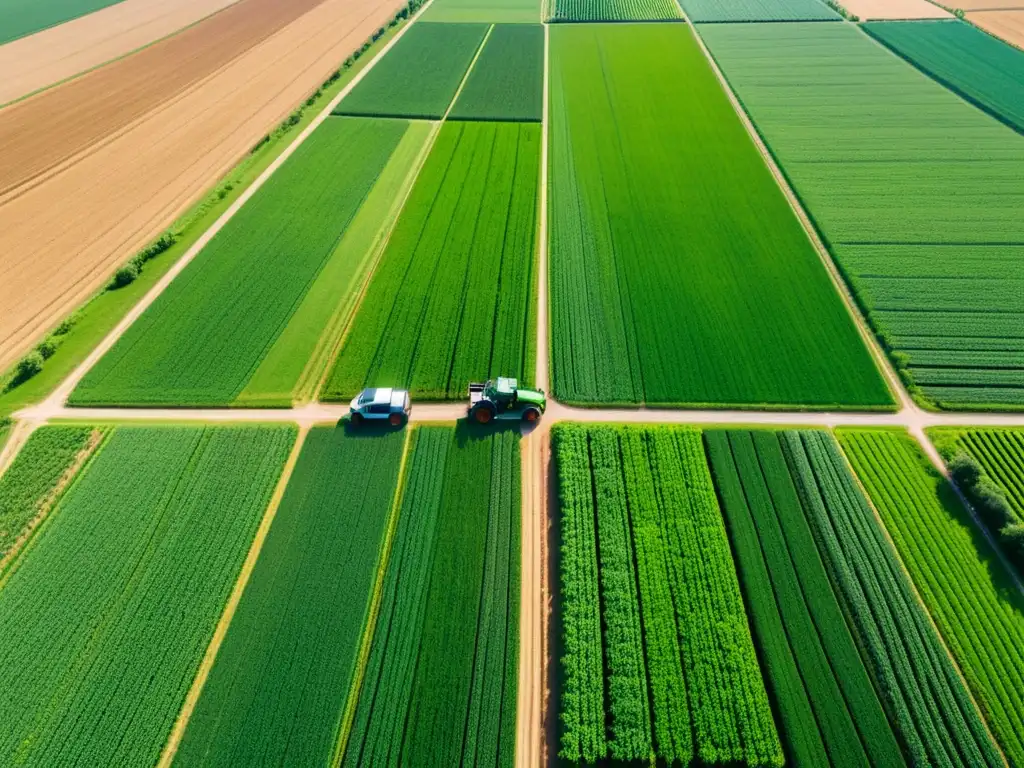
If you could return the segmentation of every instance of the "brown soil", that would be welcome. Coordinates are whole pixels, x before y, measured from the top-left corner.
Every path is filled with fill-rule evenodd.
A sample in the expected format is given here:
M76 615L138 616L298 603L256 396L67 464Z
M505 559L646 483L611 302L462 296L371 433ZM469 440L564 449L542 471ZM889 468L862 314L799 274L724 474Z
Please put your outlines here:
M988 32L1019 48L1024 49L1024 10L1004 10L1000 11L973 12L967 14L968 20Z
M4 105L123 56L189 26L235 2L231 0L124 0L119 3L88 15L0 46L0 72L5 73L0 83L0 105Z
M164 229L247 151L398 9L402 0L328 0L193 87L182 91L41 181L0 203L0 368L6 367L39 336L104 283L113 269ZM267 0L245 0L207 21L212 22L229 13ZM221 31L203 22L187 32L202 28L216 38ZM209 46L210 40L199 40L201 49Z
M952 14L940 7L924 0L842 0L842 4L851 14L855 14L863 20L886 19L914 19L953 18Z
M18 193L16 189L89 148L218 70L324 0L241 0L237 4L184 31L125 58L88 73L75 80L0 110L0 196Z

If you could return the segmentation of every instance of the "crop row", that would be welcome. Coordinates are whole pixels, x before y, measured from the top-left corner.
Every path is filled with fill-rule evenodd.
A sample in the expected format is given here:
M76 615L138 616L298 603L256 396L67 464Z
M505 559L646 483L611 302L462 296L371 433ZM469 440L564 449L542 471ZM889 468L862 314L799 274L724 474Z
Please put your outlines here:
M851 623L855 626L891 719L913 765L940 764L998 765L1001 760L959 675L882 527L850 472L834 439L821 431L787 433L783 440L806 514Z
M839 15L823 1L815 0L680 0L689 20L695 23L710 22L733 22L826 21L839 20Z
M334 114L385 117L400 117L438 120L446 113L489 28L487 24L414 23L397 42L338 105Z
M865 313L916 397L942 407L1019 408L1024 404L1024 365L1006 360L1003 365L949 365L916 356L919 350L984 351L997 341L1006 352L1024 353L1024 220L1018 215L1024 204L1024 136L969 104L849 24L701 25L700 33L835 256ZM919 24L893 24L894 36L912 45L920 30L934 27L954 36L960 23ZM966 73L970 60L954 54L956 69Z
M845 429L838 432L840 443L888 530L916 588L958 664L993 733L1012 765L1024 763L1024 600L1014 580L971 519L947 481L933 469L919 447L906 432L894 430ZM983 753L987 763L995 765L1000 759L989 750ZM982 734L972 725L980 749ZM956 711L948 704L940 706L942 712ZM966 712L967 703L959 702L959 711Z
M465 422L456 428L425 427L415 430L409 471L368 660L342 762L345 766L456 765L510 766L514 763L518 656L520 493L518 434L508 431L481 435Z
M212 635L296 434L291 427L117 427L43 526L0 589L0 670L6 691L0 699L0 764L56 768L73 765L156 764Z
M727 520L754 629L782 723L783 740L788 744L788 753L798 765L877 766L906 765L899 746L822 563L783 451L781 434L769 431L747 432L712 431L705 434L714 477Z
M423 13L421 20L425 22L517 24L533 24L541 21L541 0L491 0L485 4L477 0L434 0Z
M71 395L72 405L117 404L230 405L239 397L330 258L337 244L409 127L408 122L333 118L323 124L224 227L90 371ZM286 404L295 382L270 379ZM308 333L317 338L323 328L315 326Z
M568 402L625 403L844 406L887 407L891 398L817 254L743 127L686 25L666 24L636 25L558 25L549 29L551 52L551 302L553 383L556 396Z
M576 761L659 759L687 763L696 756L705 763L740 762L752 765L782 765L783 756L758 666L729 549L698 432L693 430L559 425L554 430L561 512L561 579L563 614L563 669L561 757Z
M679 8L674 0L547 0L548 8L548 21L555 22L641 21L650 20L674 20L682 18Z
M325 390L324 398L346 400L364 387L381 382L409 388L416 397L438 400L463 398L469 381L500 374L529 380L533 373L535 334L534 290L540 126L528 123L452 122L445 123L405 206L343 346Z
M284 496L175 757L175 765L228 766L265 764L290 765L329 765L354 674L396 488L404 440L401 432L353 434L343 428L317 427L308 434Z
M448 118L455 120L495 120L540 122L542 117L544 44L544 27L538 24L500 24L494 26Z
M83 458L99 441L103 431L86 426L50 425L37 429L18 453L12 464L0 477L0 561L4 560L15 548L35 519L42 517L58 502L61 492L71 481Z

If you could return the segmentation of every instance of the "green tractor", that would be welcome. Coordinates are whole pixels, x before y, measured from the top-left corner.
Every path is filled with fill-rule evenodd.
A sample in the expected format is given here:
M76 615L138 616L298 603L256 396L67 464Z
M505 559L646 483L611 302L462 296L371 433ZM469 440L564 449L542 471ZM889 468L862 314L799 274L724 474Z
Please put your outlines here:
M486 424L496 419L517 420L533 423L539 420L546 407L546 398L543 391L518 387L517 379L501 377L483 383L470 383L469 388L469 416L479 423Z

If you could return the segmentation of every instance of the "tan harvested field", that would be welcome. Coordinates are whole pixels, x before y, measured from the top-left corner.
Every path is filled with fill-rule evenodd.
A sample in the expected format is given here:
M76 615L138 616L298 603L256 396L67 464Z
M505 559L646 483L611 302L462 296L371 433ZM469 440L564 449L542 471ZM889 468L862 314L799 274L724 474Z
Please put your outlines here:
M924 19L953 18L953 14L925 0L842 0L842 4L850 13L858 16L861 20L910 19Z
M984 30L1019 48L1024 49L1024 10L992 11L974 12L967 14L968 20Z
M0 82L0 105L6 104L111 61L183 29L232 4L238 0L126 0L117 4L80 18L0 46L0 70L4 75Z
M74 157L214 73L324 0L242 0L234 5L196 25L132 55L95 70L76 79L0 110L0 199Z
M956 3L954 7L959 8L965 11L979 11L996 10L1017 9L1024 10L1024 0L948 0L952 3Z
M327 0L199 84L184 90L72 164L0 204L0 368L10 365L40 335L104 284L115 267L157 235L239 159L402 5L401 0Z

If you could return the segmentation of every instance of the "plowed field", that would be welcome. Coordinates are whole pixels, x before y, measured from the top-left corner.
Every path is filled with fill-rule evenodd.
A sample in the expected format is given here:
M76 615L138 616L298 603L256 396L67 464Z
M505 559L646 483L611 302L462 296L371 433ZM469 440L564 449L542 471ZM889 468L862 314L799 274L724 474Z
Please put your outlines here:
M238 0L178 0L170 5L164 0L125 0L113 6L19 40L0 46L0 70L5 73L0 85L0 106L118 58L187 27L232 4Z

